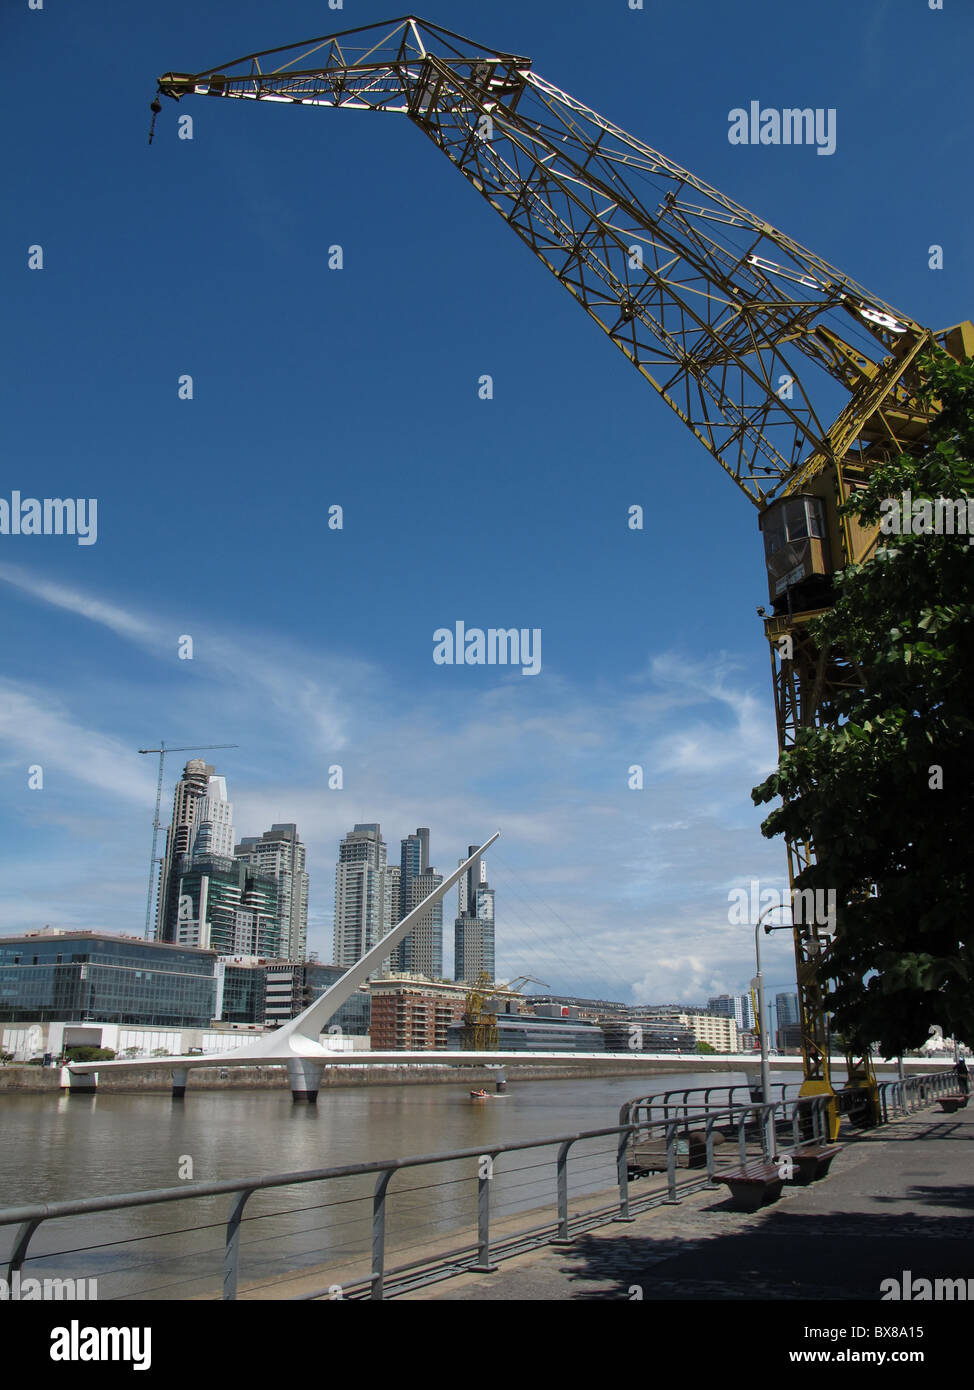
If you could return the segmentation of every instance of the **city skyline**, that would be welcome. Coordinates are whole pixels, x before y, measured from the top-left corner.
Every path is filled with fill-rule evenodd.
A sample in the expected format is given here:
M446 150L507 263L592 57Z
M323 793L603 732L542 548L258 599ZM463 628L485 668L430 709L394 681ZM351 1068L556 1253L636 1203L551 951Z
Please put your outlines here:
M234 838L232 815L233 803L227 800L227 775L217 773L214 765L205 763L203 759L190 759L186 766L194 765L197 777L202 776L201 803L208 808L209 814L201 817L193 832L195 836L193 843L201 849L212 847L214 851ZM522 946L517 944L516 923L508 945L510 953L519 965L529 958L537 968L553 971L552 959L558 959L564 964L564 955L558 943L552 945L552 957L526 954ZM635 984L629 976L598 974L598 964L593 971L591 978L612 981L625 992L627 988L633 1000L646 996L647 988L651 987L654 973L651 965L649 971ZM313 939L305 935L305 953L315 952L320 958L336 959L331 945L334 939L333 922L331 929L321 924ZM245 847L252 852L255 842L268 838L278 839L276 832L295 823L274 821L272 831L264 832L262 836L243 836L234 847L235 854ZM562 976L566 989L580 991L586 977L583 971ZM705 983L683 993L684 1002L707 996L715 985ZM263 943L268 953L285 955L296 959L301 958L286 949L283 943L277 949L270 940ZM58 924L67 927L105 926L103 918L91 918L88 923L68 922ZM677 998L673 990L661 983L654 997ZM444 960L442 970L436 973L452 979L456 960L452 964ZM714 977L714 983L724 988L737 988L739 981L718 978ZM24 930L36 929L41 924L40 919L22 924ZM517 973L513 967L509 970L495 969L496 978ZM160 856L160 884L165 874L166 853ZM553 917L553 935L557 936L557 921L563 921L558 911ZM401 959L390 961L390 968L406 969ZM104 928L128 935L126 925ZM791 984L786 968L779 982L787 987ZM613 991L594 988L590 990L592 997ZM223 819L219 813L222 802L227 804L227 818ZM174 800L183 777L174 779ZM317 911L318 922L328 912L327 908ZM327 855L328 850L314 845L319 855ZM577 943L575 953L574 972L578 972ZM241 937L236 949L246 950ZM255 951L259 942L257 936L252 936ZM398 872L398 866L388 866L393 873ZM489 897L493 898L493 890L488 887ZM532 944L530 951L536 952L537 947ZM414 831L404 839L414 838ZM332 898L331 909L333 914L335 904ZM169 826L166 843L168 848Z

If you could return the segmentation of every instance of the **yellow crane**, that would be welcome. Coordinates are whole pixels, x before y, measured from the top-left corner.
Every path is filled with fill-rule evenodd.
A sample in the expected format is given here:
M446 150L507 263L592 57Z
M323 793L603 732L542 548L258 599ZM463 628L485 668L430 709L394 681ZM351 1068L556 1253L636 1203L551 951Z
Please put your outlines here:
M766 619L780 749L790 747L802 727L828 722L833 693L853 677L834 653L817 650L806 625L831 604L833 572L872 555L878 533L839 516L839 508L881 463L921 443L938 406L924 399L918 361L936 347L963 361L974 356L974 325L967 321L937 332L926 328L787 235L540 76L527 57L487 47L413 15L245 56L198 73L168 71L159 79L158 94L176 100L189 95L398 113L410 120L451 162L618 347L756 508L764 543L772 615ZM821 922L795 921L794 936L804 1070L803 1095L836 1095L831 1121L837 1129L840 1102L877 1115L877 1086L868 1056L849 1057L845 1090L836 1094L829 1071L829 1008L821 980L831 938ZM811 844L787 843L790 884L814 859Z
M548 989L546 983L524 974L506 984L494 983L486 972L481 972L466 996L461 1037L461 1047L465 1050L489 1051L498 1050L498 1032L495 1013L487 1008L488 1004L501 993L514 991L527 982L537 983Z

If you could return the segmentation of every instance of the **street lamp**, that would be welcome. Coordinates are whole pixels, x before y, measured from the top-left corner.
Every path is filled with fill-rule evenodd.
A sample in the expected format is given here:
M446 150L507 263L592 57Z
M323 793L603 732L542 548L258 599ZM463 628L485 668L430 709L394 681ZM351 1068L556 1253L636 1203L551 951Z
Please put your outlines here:
M770 1103L771 1093L766 1011L760 949L760 928L764 920L771 912L779 910L782 904L772 904L759 915L755 927L755 946L757 973L756 977L758 1016L758 1026L761 1050L761 1082L762 1100L765 1105ZM769 1154L772 1150L773 1124L770 1111L765 1111L767 1129ZM776 926L764 926L765 933L789 929L788 924Z

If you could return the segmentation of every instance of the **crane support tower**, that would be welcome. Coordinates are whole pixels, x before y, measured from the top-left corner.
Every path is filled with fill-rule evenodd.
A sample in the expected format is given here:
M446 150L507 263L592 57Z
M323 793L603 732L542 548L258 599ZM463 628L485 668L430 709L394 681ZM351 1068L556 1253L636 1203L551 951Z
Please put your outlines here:
M472 1051L496 1051L498 1047L498 1032L495 1013L486 1007L495 995L496 989L487 972L481 972L465 997L465 1010L462 1018L461 1049Z
M910 318L777 229L537 74L528 57L502 52L411 16L252 54L197 73L168 72L158 81L158 94L176 100L189 95L400 113L413 122L455 165L659 393L756 508L765 549L772 614L767 620L779 748L788 749L801 727L828 722L832 693L855 677L835 653L815 650L806 625L831 604L833 572L871 557L878 533L839 515L839 508L879 464L921 442L938 407L922 398L918 360L935 347L962 361L974 355L974 327L969 321L935 332ZM828 1001L820 981L830 939L817 923L796 922L794 933L806 1095L834 1094L833 1125L842 1104L875 1118L876 1085L868 1055L849 1057L845 1089L836 1094L829 1074ZM790 884L813 859L813 846L792 841L787 847Z

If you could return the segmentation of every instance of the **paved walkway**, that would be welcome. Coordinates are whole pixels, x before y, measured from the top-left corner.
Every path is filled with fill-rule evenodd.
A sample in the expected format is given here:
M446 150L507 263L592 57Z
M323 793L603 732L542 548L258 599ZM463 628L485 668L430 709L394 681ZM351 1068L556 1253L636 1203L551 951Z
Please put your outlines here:
M752 1215L732 1211L723 1189L694 1193L679 1205L656 1208L639 1215L632 1224L613 1224L579 1236L570 1250L548 1247L504 1261L493 1275L461 1275L395 1300L498 1300L741 1299L880 1299L882 1281L910 1271L914 1279L974 1279L974 1106L950 1116L929 1110L850 1139L836 1158L827 1177L806 1188L786 1186L778 1202Z

